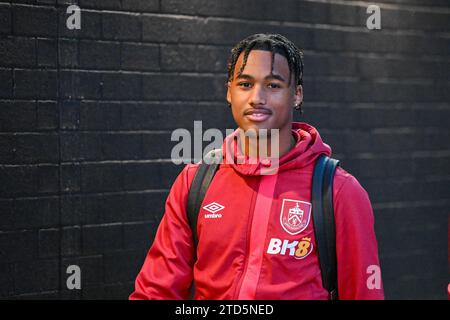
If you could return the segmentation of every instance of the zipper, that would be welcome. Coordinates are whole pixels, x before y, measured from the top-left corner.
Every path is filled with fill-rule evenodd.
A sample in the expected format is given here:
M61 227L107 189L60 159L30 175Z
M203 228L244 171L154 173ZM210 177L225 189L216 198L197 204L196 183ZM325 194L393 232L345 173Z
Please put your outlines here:
M247 228L246 244L246 248L244 258L244 260L245 258L243 271L242 271L236 288L234 293L233 300L237 300L243 284L244 276L245 275L248 268L249 255L250 239L251 232L254 214L255 205L256 203L255 196L258 192L257 191L253 191L252 198L252 204L250 207L250 215L249 222ZM256 187L254 190L258 190L259 188L259 184L257 189ZM261 184L261 179L260 182Z
M271 213L271 209L273 201L273 195L277 179L277 175L261 177L256 198L254 202L249 226L250 230L247 234L247 239L246 254L243 274L241 276L237 299L251 299L255 297L263 263L264 257L264 245L267 234ZM255 221L255 214L258 218L258 221Z

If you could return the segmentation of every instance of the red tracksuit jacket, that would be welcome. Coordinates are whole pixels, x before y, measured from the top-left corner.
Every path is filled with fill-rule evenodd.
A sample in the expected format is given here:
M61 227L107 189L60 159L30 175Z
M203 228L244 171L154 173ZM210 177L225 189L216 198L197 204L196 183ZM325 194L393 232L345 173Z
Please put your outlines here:
M311 194L312 176L315 159L321 154L331 155L331 148L322 141L316 129L308 124L293 122L293 133L297 139L296 147L280 158L278 173L271 175L260 175L262 163L252 164L221 164L206 194L198 219L198 260L194 261L194 246L186 212L188 192L199 164L187 164L175 181L167 198L164 215L142 268L135 282L135 291L130 295L130 299L188 299L191 281L194 277L196 286L195 299L329 299L328 292L322 286L321 277L311 211ZM336 227L336 247L338 267L338 294L340 299L383 299L384 295L380 276L378 282L374 280L379 264L372 209L368 195L355 178L338 166L333 183L334 208ZM229 143L236 132L226 138L224 146Z

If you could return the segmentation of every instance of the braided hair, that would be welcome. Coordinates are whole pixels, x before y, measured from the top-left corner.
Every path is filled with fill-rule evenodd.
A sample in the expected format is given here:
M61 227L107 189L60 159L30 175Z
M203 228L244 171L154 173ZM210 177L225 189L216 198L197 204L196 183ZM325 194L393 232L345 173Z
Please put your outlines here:
M285 57L287 60L290 72L288 85L290 85L292 72L294 73L295 85L303 85L303 54L290 40L279 34L270 34L258 33L260 34L255 34L248 37L239 42L231 51L231 55L227 64L228 75L227 82L231 82L234 76L234 71L237 60L241 53L244 51L243 62L237 75L241 75L246 65L249 54L251 50L261 50L270 51L272 55L271 58L271 75L273 71L274 54L278 53Z

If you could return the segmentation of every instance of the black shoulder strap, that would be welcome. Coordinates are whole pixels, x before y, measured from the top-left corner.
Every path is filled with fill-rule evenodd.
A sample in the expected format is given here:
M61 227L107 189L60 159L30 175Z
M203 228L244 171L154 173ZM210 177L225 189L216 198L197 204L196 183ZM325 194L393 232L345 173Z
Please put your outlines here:
M329 291L331 300L337 299L337 271L336 250L335 227L333 203L333 179L335 170L340 161L322 155L317 159L313 175L312 198L313 217L316 240L318 248L319 260L321 271L323 287Z
M221 149L214 149L206 155L204 161L201 162L194 177L193 181L188 194L187 213L188 220L192 231L194 243L194 248L196 249L198 244L197 225L199 211L207 190L219 166L222 159L222 153Z

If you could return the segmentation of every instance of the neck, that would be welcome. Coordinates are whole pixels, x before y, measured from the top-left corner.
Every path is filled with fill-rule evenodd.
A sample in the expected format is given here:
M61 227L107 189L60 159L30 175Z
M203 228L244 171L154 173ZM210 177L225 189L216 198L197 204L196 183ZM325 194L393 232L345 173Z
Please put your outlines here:
M278 135L276 134L259 135L252 139L248 135L247 137L242 129L240 132L240 141L245 141L245 152L242 152L242 144L239 144L242 153L243 153L248 157L255 158L276 157L280 158L289 152L296 145L296 140L293 135L290 127L289 130L284 130L284 133L280 130Z

